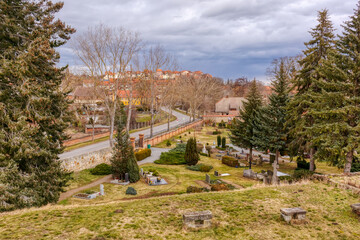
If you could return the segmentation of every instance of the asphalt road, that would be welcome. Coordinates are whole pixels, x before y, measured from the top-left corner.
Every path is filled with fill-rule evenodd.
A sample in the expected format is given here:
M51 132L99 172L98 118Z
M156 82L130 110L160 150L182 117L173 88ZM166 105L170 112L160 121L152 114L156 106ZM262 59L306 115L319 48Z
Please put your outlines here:
M67 152L60 154L59 157L60 159L64 159L77 156L96 151L106 148L110 147L109 140L105 141L86 146ZM177 120L171 122L170 124L170 128L178 126L187 122L190 120L190 117L188 116L175 111L173 111L172 114L177 117ZM165 124L159 125L154 127L153 130L153 134L156 135L156 134L167 130L167 123ZM144 134L146 139L146 136L150 135L150 129L147 129L140 131L130 134L130 137L136 137L137 140L139 134ZM165 108L162 108L163 111L169 111Z

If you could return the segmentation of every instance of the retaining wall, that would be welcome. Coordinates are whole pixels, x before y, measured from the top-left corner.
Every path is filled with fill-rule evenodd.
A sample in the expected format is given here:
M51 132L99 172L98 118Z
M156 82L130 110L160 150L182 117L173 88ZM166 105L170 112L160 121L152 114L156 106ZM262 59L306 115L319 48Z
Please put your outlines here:
M104 163L110 163L111 152L112 152L111 148L105 148L100 150L69 158L62 159L62 167L67 170L77 172L86 169L92 168L99 164ZM202 125L203 121L199 119L199 121L194 122L182 127L180 127L169 132L164 133L156 136L150 139L144 139L144 147L145 149L149 143L152 147L153 146L161 142L186 131L197 126Z

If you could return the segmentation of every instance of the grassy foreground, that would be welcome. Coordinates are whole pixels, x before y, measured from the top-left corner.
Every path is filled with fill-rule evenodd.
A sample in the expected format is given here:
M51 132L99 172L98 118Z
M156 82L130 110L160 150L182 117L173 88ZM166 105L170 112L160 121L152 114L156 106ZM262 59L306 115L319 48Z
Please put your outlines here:
M271 187L252 188L237 191L179 195L156 198L126 201L119 201L105 204L82 206L48 206L38 209L21 210L0 215L0 239L360 239L359 221L357 216L351 212L349 205L359 201L358 196L355 196L344 190L337 189L320 183L304 183L300 184ZM211 210L213 214L213 228L192 231L182 229L182 214L188 211L199 211L202 210ZM279 212L281 207L301 207L307 210L307 224L297 225L289 225L281 220ZM122 210L124 213L115 213L115 210Z

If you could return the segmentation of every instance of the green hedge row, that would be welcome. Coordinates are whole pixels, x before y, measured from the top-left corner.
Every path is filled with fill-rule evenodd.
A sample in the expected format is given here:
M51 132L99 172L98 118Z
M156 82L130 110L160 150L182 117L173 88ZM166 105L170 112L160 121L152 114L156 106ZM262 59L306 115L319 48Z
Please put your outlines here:
M223 156L222 159L222 163L228 166L235 167L239 167L239 163L238 160L232 157L228 156Z
M139 150L138 152L135 152L135 156L138 162L139 161L140 161L150 156L151 156L151 149L141 149L143 150Z

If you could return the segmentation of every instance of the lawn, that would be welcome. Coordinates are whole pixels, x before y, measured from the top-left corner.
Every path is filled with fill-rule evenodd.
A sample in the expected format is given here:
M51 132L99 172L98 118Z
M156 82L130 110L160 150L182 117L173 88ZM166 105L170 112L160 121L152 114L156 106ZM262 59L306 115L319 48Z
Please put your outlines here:
M90 169L86 169L79 172L73 172L71 175L72 179L67 183L70 185L65 188L66 191L80 187L90 183L96 180L105 176L106 175L93 175L90 173Z
M357 216L351 212L349 205L359 201L358 197L345 190L338 189L324 184L307 182L306 183L273 187L258 187L226 192L217 192L194 194L186 194L156 198L125 201L116 201L105 204L78 206L48 206L38 209L23 210L1 214L0 239L272 239L360 239L359 221ZM209 229L197 230L186 230L182 228L182 214L189 211L200 211L203 210L211 210L213 214L213 227ZM301 207L308 211L306 224L296 225L290 225L281 220L279 210L284 207Z

